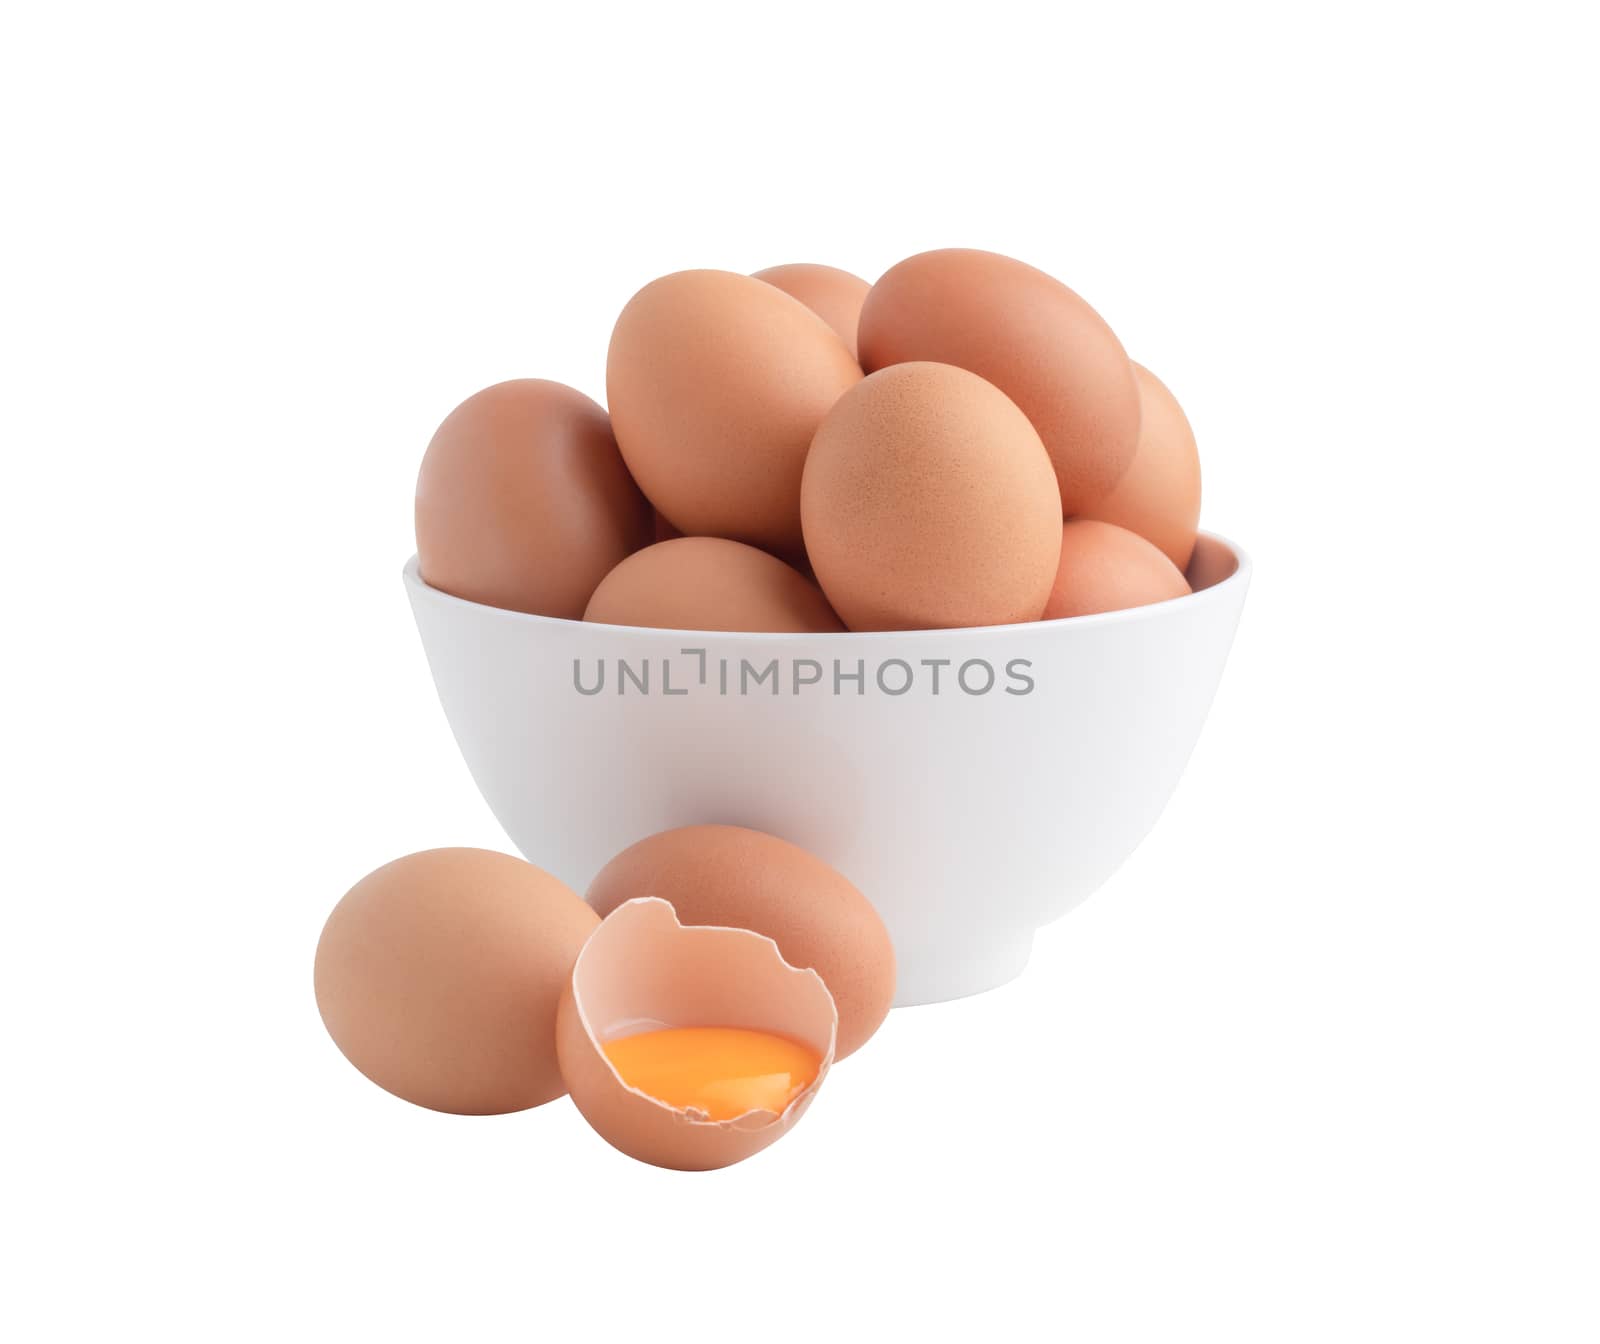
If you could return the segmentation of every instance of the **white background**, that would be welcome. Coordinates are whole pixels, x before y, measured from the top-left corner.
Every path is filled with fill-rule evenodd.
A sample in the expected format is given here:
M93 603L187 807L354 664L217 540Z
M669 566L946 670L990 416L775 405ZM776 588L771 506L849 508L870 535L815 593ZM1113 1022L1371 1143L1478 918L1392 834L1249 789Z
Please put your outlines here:
M30 5L0 30L5 631L0 983L5 1038L0 1335L20 1339L1004 1338L1108 1340L1593 1340L1600 1331L1595 662L1596 304L1592 47L1578 38L1579 5L1039 6L833 5L482 10L283 5ZM784 1142L746 1165L697 1178L632 1164L592 1135L568 1103L489 1121L442 1117L396 1102L351 1071L320 1029L309 978L320 922L349 883L391 856L438 844L506 845L471 785L435 701L400 586L416 462L437 420L468 391L511 375L564 379L600 397L608 326L631 291L666 270L820 260L873 277L904 254L943 244L992 247L1048 268L1088 297L1186 405L1203 445L1207 522L1253 551L1258 575L1218 703L1184 783L1154 836L1100 895L1041 936L1025 979L979 999L897 1013Z

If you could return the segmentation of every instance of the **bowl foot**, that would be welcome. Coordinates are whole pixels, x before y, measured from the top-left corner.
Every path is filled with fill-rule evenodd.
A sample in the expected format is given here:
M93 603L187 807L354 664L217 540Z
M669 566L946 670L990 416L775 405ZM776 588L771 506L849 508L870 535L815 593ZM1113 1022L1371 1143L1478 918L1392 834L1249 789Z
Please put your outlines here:
M1017 978L1026 967L1032 951L1032 932L1004 942L991 944L954 940L940 946L896 947L898 969L894 1008L936 1003L972 996L1001 986Z

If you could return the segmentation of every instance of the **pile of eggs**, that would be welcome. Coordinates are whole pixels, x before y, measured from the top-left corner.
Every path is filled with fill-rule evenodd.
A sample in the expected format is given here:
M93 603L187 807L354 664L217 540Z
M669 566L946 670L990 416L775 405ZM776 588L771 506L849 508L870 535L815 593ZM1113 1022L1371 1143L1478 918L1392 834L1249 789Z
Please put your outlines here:
M632 845L601 869L584 898L543 870L508 855L470 848L415 853L368 874L342 898L325 925L315 959L315 993L323 1021L340 1050L366 1077L399 1097L436 1110L460 1114L500 1114L536 1107L570 1093L580 1112L612 1146L646 1163L689 1171L719 1168L751 1156L787 1131L808 1106L832 1064L858 1050L885 1019L895 992L895 962L889 935L867 898L831 867L785 840L744 828L706 824L662 832Z
M1072 617L1182 597L1199 518L1200 472L1194 438L1181 408L1157 377L1130 361L1109 325L1073 290L1022 262L984 251L950 249L916 254L873 283L825 266L788 264L749 276L714 270L683 271L650 282L627 303L614 328L607 357L607 410L565 385L531 378L501 383L467 398L439 427L424 456L415 499L419 573L430 586L473 602L546 616L619 625L713 631L814 632L959 628Z

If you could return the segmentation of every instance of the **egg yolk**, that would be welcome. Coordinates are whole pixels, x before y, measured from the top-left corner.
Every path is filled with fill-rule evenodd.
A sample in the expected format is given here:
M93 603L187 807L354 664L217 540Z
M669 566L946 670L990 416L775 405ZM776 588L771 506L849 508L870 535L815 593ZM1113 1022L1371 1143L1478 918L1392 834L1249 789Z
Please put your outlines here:
M808 1046L779 1035L752 1029L720 1027L674 1027L643 1032L604 1043L603 1050L624 1083L674 1108L702 1111L713 1121L729 1120L755 1109L779 1113L815 1079L821 1062L819 1054Z

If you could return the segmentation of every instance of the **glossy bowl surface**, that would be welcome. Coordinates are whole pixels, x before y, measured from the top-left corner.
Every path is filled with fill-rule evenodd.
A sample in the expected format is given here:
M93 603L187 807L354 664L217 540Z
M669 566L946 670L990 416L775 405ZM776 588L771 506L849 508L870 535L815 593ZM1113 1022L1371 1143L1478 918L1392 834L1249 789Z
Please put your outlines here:
M469 769L500 823L525 856L582 892L605 861L644 835L688 823L721 822L768 830L816 853L848 876L878 907L896 944L900 1005L961 997L1004 983L1025 966L1034 930L1084 900L1124 861L1153 826L1181 776L1219 683L1249 582L1250 562L1235 545L1203 533L1190 572L1193 595L1127 611L1024 625L940 631L819 635L700 633L587 624L496 609L454 598L423 583L413 558L404 579L441 701Z

